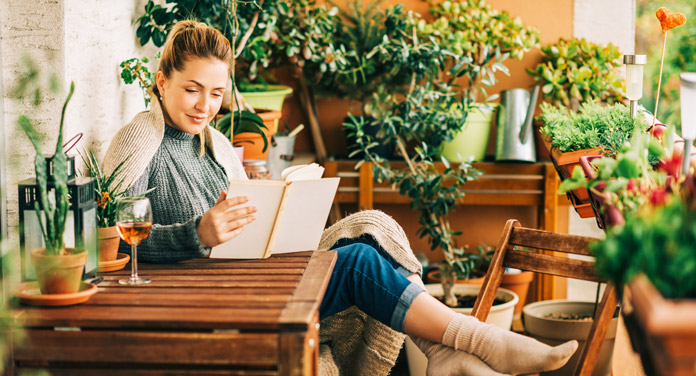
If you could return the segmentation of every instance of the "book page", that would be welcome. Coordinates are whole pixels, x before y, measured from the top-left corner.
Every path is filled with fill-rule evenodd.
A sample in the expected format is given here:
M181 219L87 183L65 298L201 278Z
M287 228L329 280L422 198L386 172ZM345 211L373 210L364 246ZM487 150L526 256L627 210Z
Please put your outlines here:
M272 253L283 253L316 250L327 221L331 206L338 187L339 178L326 178L322 179L293 181L287 187L287 196L279 215L279 221L275 230L275 236Z
M233 207L232 210L248 206L256 206L255 221L245 226L244 230L236 237L222 244L212 248L210 258L235 258L244 259L263 258L278 211L286 182L269 180L249 180L247 181L232 181L228 187L227 198L238 196L247 196L250 200L245 204Z
M285 169L281 174L281 179L287 182L291 181L304 180L321 179L324 172L324 167L316 163L312 163L306 165L292 166Z

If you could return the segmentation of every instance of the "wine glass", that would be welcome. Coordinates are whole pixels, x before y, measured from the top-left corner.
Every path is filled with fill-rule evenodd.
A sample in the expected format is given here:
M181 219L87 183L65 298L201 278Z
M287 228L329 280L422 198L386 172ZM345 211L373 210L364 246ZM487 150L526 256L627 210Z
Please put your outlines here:
M118 200L116 221L117 229L121 238L126 242L131 245L131 276L127 279L119 279L120 284L134 285L150 283L150 279L144 278L138 276L137 260L137 245L141 243L150 233L152 225L152 213L149 198L131 198Z

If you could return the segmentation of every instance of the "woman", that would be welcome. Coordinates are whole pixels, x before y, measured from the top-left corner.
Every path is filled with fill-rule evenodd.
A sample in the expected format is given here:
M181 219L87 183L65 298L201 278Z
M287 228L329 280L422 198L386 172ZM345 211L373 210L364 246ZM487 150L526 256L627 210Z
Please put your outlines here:
M155 99L150 110L137 115L134 120L118 132L107 152L104 168L109 171L126 159L121 177L128 184L133 183L128 193L135 194L157 187L151 199L155 224L149 237L139 247L139 258L149 262L176 262L208 255L212 247L237 236L254 217L255 208L243 197L226 197L225 190L230 179L246 179L240 163L227 139L208 125L220 108L230 69L231 54L228 41L217 31L201 23L182 21L174 27L164 48L153 92ZM573 341L553 348L529 338L482 323L473 318L456 313L426 293L418 274L420 267L412 253L402 229L389 217L380 212L370 211L348 217L325 231L320 248L337 251L337 261L321 306L322 335L341 326L331 319L355 306L375 320L396 331L409 334L429 358L428 374L433 375L488 375L534 373L561 367L577 349L577 342ZM387 373L372 367L367 367L367 374ZM340 372L353 374L343 365Z

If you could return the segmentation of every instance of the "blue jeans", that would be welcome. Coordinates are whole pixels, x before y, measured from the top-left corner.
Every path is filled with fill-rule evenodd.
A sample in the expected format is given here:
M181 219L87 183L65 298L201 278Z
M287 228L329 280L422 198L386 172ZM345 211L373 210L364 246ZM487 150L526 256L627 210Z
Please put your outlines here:
M337 254L337 260L323 300L320 307L320 318L322 319L347 309L354 305L371 317L399 332L403 332L403 326L406 313L416 296L425 291L420 285L410 282L406 277L412 274L398 263L377 244L371 236L367 235L357 238L339 240L332 248Z

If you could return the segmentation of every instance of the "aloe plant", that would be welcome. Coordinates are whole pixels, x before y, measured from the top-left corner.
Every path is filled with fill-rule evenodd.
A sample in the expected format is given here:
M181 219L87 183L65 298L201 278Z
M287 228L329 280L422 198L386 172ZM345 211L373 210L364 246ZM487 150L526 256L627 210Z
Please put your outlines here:
M47 253L51 255L61 255L65 249L65 245L63 237L69 205L69 194L67 186L67 157L62 148L65 112L68 104L74 92L74 82L71 82L69 93L62 108L61 119L55 154L52 158L52 171L51 178L52 190L48 186L48 172L47 163L40 145L40 137L28 117L21 115L17 121L32 143L36 151L35 164L35 171L38 188L38 199L35 203L35 209L38 219L43 217L43 221L39 221L45 243Z

